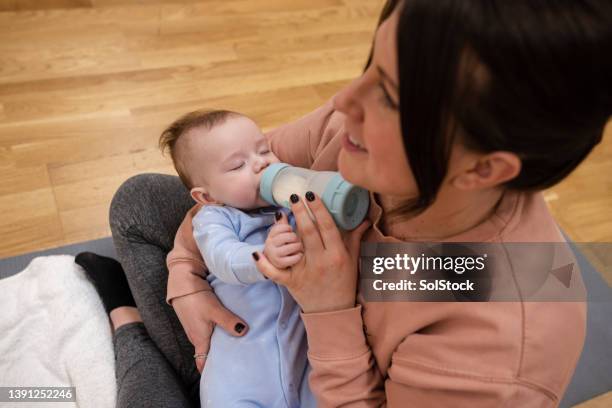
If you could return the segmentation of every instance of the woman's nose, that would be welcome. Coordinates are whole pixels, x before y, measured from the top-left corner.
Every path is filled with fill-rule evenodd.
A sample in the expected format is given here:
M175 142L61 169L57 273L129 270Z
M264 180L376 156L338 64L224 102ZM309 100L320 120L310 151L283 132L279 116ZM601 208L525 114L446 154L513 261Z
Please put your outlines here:
M332 102L334 109L344 113L352 119L356 121L359 121L363 119L363 111L358 92L360 78L357 78L335 95Z

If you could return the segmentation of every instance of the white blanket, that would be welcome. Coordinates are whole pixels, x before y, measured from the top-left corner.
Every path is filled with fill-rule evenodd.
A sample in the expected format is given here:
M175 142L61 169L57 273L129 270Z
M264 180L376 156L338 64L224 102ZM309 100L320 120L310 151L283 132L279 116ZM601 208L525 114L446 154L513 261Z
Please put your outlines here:
M28 403L12 403L0 402L0 406L14 406L20 408L27 406L46 407L114 407L116 399L115 367L113 347L109 321L97 292L85 275L81 267L75 264L73 256L61 255L35 258L26 269L13 276L0 280L0 387L71 386L76 387L76 402L64 403L50 402Z

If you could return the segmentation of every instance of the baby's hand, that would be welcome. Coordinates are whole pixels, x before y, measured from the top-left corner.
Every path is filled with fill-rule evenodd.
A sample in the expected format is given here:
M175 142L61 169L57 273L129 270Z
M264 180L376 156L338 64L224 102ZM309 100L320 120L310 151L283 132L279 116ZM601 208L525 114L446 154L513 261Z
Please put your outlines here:
M265 242L264 250L264 254L275 267L282 269L295 265L300 260L303 255L303 250L301 241L297 234L292 229L291 225L288 224L284 214L282 219L272 226Z

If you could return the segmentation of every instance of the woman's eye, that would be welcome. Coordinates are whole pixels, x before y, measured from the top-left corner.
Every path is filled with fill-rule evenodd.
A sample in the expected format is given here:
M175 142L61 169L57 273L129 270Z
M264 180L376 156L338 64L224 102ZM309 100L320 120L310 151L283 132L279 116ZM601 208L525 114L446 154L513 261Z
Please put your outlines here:
M385 105L386 106L397 111L398 107L397 105L390 96L386 89L382 83L383 82L379 82L379 87L381 90L383 94L382 101Z

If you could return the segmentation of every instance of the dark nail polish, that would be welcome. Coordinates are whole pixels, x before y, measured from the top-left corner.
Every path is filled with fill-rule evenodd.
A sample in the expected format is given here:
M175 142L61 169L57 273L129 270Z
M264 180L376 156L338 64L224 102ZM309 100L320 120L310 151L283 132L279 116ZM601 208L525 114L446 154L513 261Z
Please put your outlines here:
M291 194L290 199L290 201L294 204L296 204L299 200L299 198L297 194Z
M314 201L315 197L314 193L311 191L307 191L305 195L306 199L311 202Z
M276 211L275 213L275 217L276 221L279 221L282 217L282 213L280 211Z
M237 333L241 333L245 328L245 325L241 323L237 323L235 326L235 330Z
M259 254L256 252L252 252L252 256L256 262L257 261L259 260Z

